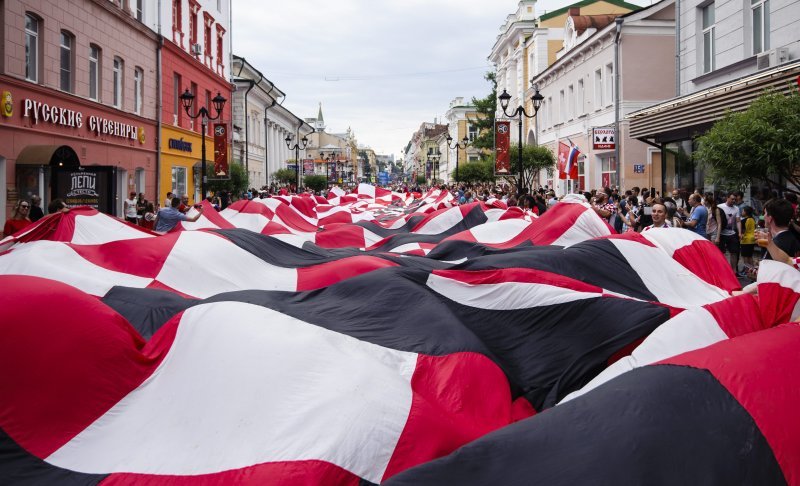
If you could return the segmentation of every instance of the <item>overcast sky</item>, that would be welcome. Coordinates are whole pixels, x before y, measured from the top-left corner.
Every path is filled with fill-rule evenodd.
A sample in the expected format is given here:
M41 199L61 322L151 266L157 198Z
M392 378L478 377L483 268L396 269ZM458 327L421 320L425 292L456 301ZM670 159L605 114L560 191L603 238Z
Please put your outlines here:
M244 58L287 94L284 105L301 118L315 117L321 101L328 132L341 133L351 126L359 143L371 147L380 154L398 154L422 122L442 119L452 99L460 96L468 99L487 96L490 86L482 76L493 68L486 59L506 16L516 11L518 0L233 0L233 53ZM574 3L567 0L542 0L537 3L537 15ZM632 0L634 4L649 5L652 0Z

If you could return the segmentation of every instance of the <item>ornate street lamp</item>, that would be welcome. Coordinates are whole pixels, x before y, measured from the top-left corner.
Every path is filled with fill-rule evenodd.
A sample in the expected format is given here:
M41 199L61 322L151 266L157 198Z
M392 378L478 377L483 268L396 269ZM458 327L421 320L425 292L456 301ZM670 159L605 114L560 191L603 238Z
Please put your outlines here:
M432 183L435 187L437 179L438 166L440 158L440 154L438 151L435 153L431 153L427 154L427 160L431 163L432 167Z
M200 108L194 115L190 113L195 97L187 88L184 93L179 96L183 107L189 117L193 119L201 118L202 133L201 154L202 161L201 166L202 176L201 183L202 199L205 199L207 195L206 152L206 146L205 142L207 125L209 120L214 120L219 119L227 100L222 96L220 92L211 100L214 108L216 111L216 116L212 116L206 106Z
M535 93L531 98L533 105L534 113L529 115L525 110L523 105L518 106L514 112L510 114L506 111L511 97L505 89L499 97L502 110L505 116L511 118L515 116L519 116L518 127L518 197L524 193L523 187L524 183L523 173L522 152L522 120L524 115L527 118L534 118L537 114L540 108L544 98L540 93L537 85L533 85Z
M338 160L336 156L335 152L331 151L327 156L322 152L320 152L320 158L325 161L326 173L326 187L330 187L330 180L329 169L331 163L337 163L336 172L338 178Z
M454 139L448 134L446 138L448 149L456 149L456 156L455 179L457 185L458 183L458 166L459 150L465 149L469 144L469 140L466 134L460 142L457 141L452 147L450 144ZM449 151L448 156L449 158Z
M293 138L292 135L288 135L284 140L288 149L296 151L295 152L296 170L297 178L297 182L296 193L300 194L299 193L301 185L300 182L300 169L299 150L301 149L305 150L309 142L306 136L300 139L300 143L296 143L292 144L291 142Z

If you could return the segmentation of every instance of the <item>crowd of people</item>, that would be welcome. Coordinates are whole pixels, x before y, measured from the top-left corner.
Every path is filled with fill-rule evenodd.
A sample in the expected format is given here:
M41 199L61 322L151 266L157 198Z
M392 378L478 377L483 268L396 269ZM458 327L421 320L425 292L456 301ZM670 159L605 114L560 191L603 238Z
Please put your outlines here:
M746 205L742 191L714 192L672 190L670 195L662 195L653 188L634 187L623 192L616 188L605 187L581 194L595 212L619 233L632 231L645 232L655 228L685 228L713 242L727 257L733 271L741 278L754 278L758 260L769 258L800 264L800 222L797 193L787 193L781 198L776 191L765 189L752 196ZM190 205L189 196L167 193L163 204L147 200L143 194L131 191L123 205L124 219L130 223L158 232L168 232L180 221L196 221L204 209L201 204ZM516 207L540 215L560 201L553 189L546 186L519 195L515 186L506 182L434 186L450 192L458 204L499 200L509 207ZM235 200L295 194L295 186L273 184L259 189L251 188L238 194L220 191L206 199L216 210L223 210ZM29 200L18 200L3 230L4 237L13 234L44 217L40 198L35 196ZM422 194L432 187L399 183L386 187L396 192ZM56 199L48 205L47 214L69 210L61 199ZM302 191L326 197L328 191L315 192ZM193 206L198 210L192 217L187 215Z
M661 196L654 188L642 190L635 187L621 194L617 191L607 188L585 193L585 197L591 202L594 210L619 232L634 231L642 232L655 228L685 228L715 243L722 253L726 255L733 271L741 278L755 278L757 259L774 258L766 248L774 241L774 247L792 258L800 256L800 222L798 218L797 194L789 193L780 198L777 191L763 190L751 198L750 204L745 204L743 191L705 192L698 189L690 194L677 189L672 191L670 196Z

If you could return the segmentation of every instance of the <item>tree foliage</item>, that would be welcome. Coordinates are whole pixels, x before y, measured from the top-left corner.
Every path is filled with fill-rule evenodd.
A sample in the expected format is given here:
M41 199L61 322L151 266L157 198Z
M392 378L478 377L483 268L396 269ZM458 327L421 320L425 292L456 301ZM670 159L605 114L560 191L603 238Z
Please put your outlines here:
M216 193L222 190L227 191L232 194L239 194L245 191L249 188L249 177L247 171L244 166L238 163L233 163L229 165L230 177L225 179L216 179L214 172L214 163L207 164L206 170L206 174L208 178L208 189Z
M281 168L276 171L273 175L273 179L278 180L280 183L287 184L295 183L297 180L297 175L296 171L291 169L285 168Z
M416 183L420 185L423 185L427 183L427 180L425 176L423 175L418 175L416 179Z
M546 170L553 171L555 164L555 157L551 150L543 146L527 145L523 145L522 159L523 165L523 171L524 187L532 189L534 180L541 170ZM512 144L509 150L512 160L512 170L516 172L517 170L518 145Z
M478 135L471 144L476 148L485 149L492 149L494 146L494 131L495 113L497 109L497 89L496 74L493 72L487 72L484 77L491 85L491 92L484 98L479 99L472 97L472 103L476 108L478 115L477 119L469 121L477 127Z
M695 159L707 172L707 179L715 184L743 188L755 181L759 181L773 188L788 190L787 185L800 186L800 94L794 88L789 96L767 91L753 102L746 111L735 113L730 112L704 135L698 138L699 148L694 154Z
M304 186L313 190L314 191L321 191L326 188L327 184L327 180L326 176L322 175L309 175L304 177L303 182Z
M470 183L487 182L495 181L493 171L494 163L491 158L482 158L481 160L463 163L459 163L458 178L455 177L455 169L451 175L451 179L460 182Z

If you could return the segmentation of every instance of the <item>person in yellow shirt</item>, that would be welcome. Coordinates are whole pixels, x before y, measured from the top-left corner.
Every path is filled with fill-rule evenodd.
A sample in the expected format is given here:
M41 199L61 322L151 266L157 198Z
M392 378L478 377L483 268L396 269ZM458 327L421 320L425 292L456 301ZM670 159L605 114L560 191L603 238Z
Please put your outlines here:
M756 221L753 215L753 209L749 206L744 206L741 208L742 216L742 232L740 242L741 250L741 254L745 267L745 271L754 268L755 264L753 258L754 250L756 242L755 233L756 225Z

